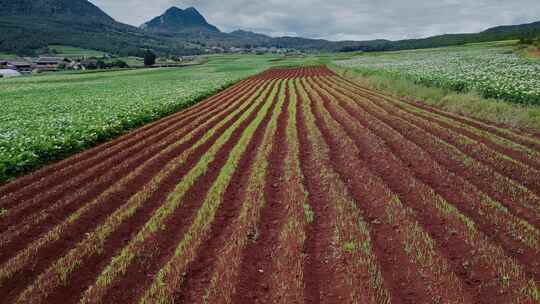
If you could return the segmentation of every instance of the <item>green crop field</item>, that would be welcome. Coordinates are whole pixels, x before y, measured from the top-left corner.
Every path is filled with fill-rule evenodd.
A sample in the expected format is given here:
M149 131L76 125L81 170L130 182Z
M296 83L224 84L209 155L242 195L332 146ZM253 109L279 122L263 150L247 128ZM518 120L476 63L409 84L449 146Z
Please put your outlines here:
M369 74L388 74L392 76L403 76L419 84L450 89L461 92L477 92L486 98L495 98L523 104L540 104L540 62L523 58L513 52L513 42L492 42L490 43L479 43L456 47L381 53L372 53L337 62L338 66L356 69Z

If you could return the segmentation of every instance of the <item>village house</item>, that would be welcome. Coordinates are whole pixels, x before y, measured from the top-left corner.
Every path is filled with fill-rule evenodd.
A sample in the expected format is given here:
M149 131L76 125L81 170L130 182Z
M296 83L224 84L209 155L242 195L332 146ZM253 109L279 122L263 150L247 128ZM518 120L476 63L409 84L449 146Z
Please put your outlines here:
M73 61L71 62L66 64L66 69L71 70L84 70L86 69L84 65L81 62L77 61Z
M242 48L232 47L229 50L229 52L234 53L240 54L245 52L245 49Z
M50 71L54 71L58 70L59 66L62 64L66 64L72 61L69 61L71 60L65 58L59 57L39 57L35 62L33 67L37 72Z
M62 63L66 61L66 59L65 58L57 57L39 57L35 62L36 65L39 66L57 66Z
M20 74L18 71L11 69L1 69L0 67L0 78L4 78L13 77L21 76L21 72Z
M30 73L32 70L32 64L28 62L24 61L8 61L6 64L7 69L10 69L15 70L21 73Z
M82 60L80 63L81 69L85 70L86 69L97 69L98 60L96 59L85 59L87 60Z

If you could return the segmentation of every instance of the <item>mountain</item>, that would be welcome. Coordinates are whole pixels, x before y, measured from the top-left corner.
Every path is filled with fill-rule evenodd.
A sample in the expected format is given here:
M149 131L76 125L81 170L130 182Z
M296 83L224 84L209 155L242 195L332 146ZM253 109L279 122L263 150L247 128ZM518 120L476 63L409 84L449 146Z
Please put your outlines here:
M220 31L218 28L208 23L204 17L193 7L190 7L184 10L176 7L172 7L166 11L163 15L156 17L150 21L142 25L141 28L148 31L155 32L175 33L178 32L210 32L219 33Z

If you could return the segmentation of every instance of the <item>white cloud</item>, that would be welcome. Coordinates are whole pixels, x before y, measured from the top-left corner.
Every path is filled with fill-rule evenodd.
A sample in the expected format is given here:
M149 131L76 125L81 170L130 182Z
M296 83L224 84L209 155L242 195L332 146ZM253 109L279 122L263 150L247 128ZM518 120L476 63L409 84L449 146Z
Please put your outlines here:
M540 0L444 0L440 1L422 0L336 0L332 1L316 0L198 0L155 0L151 1L141 0L90 0L119 21L134 25L139 25L162 13L172 5L182 8L194 6L213 24L225 31L240 29L256 31L274 36L297 36L335 40L355 40L416 38L445 33L477 32L495 25L526 23L540 20Z

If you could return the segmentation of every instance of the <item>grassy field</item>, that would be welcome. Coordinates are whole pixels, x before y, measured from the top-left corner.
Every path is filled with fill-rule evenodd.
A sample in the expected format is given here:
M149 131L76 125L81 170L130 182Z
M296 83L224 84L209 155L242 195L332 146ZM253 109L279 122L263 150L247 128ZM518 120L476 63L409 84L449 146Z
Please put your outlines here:
M403 101L361 87L321 66L269 70L248 78L190 108L0 187L0 291L4 303L364 303L532 304L540 302L540 139L531 135ZM232 58L216 58L210 65L216 73L252 74L248 61L260 64L264 57L244 58L241 64ZM176 77L172 83L158 72L159 80L178 86Z

